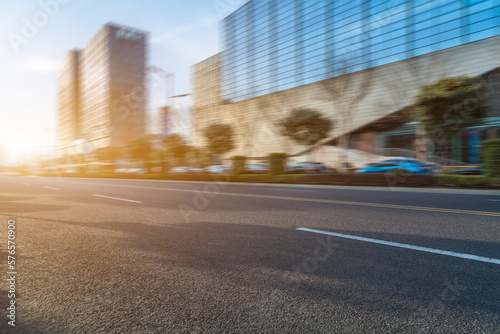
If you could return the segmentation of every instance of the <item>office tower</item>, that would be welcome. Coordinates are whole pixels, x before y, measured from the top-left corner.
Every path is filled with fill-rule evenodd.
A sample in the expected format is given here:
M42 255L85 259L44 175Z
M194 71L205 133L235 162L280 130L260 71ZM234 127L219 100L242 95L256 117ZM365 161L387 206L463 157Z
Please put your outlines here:
M57 139L59 147L68 147L79 138L80 92L80 50L74 49L66 54L60 65L58 80L57 105Z
M217 114L218 110L218 106L222 103L221 98L221 79L220 54L217 54L192 66L193 107L193 121L195 137L194 139L197 144L201 144L204 140L202 134L204 128L216 122L220 118Z
M71 127L71 136L65 136L71 140L79 139L91 146L91 151L101 147L112 146L126 146L132 139L144 136L146 131L146 80L147 45L148 33L136 29L113 23L108 23L103 26L86 44L80 52L71 52L64 62L70 64L60 71L59 91L71 91L72 95L66 98L64 94L59 94L58 102L60 119L65 119L67 113L66 100L71 100L72 120L76 120L76 132ZM69 128L62 126L65 130L60 133L70 132ZM77 148L78 144L74 144L73 148L82 151Z

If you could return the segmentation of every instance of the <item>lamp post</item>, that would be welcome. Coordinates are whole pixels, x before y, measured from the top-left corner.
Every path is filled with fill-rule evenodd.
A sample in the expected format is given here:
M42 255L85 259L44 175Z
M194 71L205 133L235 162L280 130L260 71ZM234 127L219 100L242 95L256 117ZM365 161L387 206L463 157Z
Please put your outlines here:
M190 118L191 117L189 107L188 110L179 110L187 112L187 115L180 115L180 111L175 108L173 110L176 123L177 123L177 131L179 131L184 132L187 128L190 133L189 132L189 137L192 138L193 137L191 132L192 130ZM173 99L191 96L192 94L186 93L188 94L184 94L174 95L168 98ZM182 123L186 123L187 124L182 124Z

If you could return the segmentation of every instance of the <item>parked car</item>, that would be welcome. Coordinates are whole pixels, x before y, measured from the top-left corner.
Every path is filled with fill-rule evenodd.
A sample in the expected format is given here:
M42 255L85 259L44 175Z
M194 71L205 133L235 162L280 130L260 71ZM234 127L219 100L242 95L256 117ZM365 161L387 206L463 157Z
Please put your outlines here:
M326 173L331 172L329 168L323 164L318 162L302 162L294 164L293 164L287 167L286 171L289 173L296 174L320 173Z
M143 174L147 173L147 170L144 168L116 168L114 171L114 173L123 174Z
M451 174L460 175L481 175L483 174L483 170L481 166L476 166L472 167L462 168L456 169L450 172Z
M432 174L435 165L429 163L423 162L413 159L389 159L376 163L370 164L363 168L357 170L356 173L385 173L398 170L402 172L410 173L423 174Z
M147 169L143 168L129 168L128 171L128 173L135 174L145 174L147 173Z
M225 165L211 165L213 166L209 166L205 167L204 171L211 174L226 174L230 172L230 167Z
M340 163L339 167L342 168L354 168L354 165L350 162L343 162L341 163Z
M198 172L203 170L199 168L195 168L188 166L179 166L171 169L170 172L176 174L186 174Z
M258 163L254 164L249 164L245 165L245 171L246 173L257 174L265 174L269 173L269 164L265 163Z

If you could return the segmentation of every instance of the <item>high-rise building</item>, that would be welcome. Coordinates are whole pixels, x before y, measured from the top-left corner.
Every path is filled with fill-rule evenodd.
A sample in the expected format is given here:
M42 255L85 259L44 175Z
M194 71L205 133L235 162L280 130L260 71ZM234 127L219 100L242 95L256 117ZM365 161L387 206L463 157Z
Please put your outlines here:
M400 117L413 101L420 88L445 77L483 75L500 66L500 3L495 0L478 0L458 1L450 0L394 1L366 0L304 0L290 1L268 0L251 0L222 21L221 84L221 98L224 103L217 107L222 120L236 127L237 143L235 150L227 155L238 154L260 156L272 152L300 153L309 147L297 145L280 134L278 123L292 108L303 107L316 109L337 123L331 134L331 144L344 134L361 134L361 130L368 132L376 132L378 136L364 136L364 138L377 138L377 145L389 147L396 137L410 146L416 129L404 128L404 117ZM498 128L500 124L500 105L490 103L488 118L484 127L471 129L468 136L461 138L463 144L474 148L475 152L463 157L463 161L476 159L478 147L475 143L484 135L484 131ZM498 77L488 75L489 84L498 87Z
M200 135L205 127L217 121L219 117L218 112L218 107L221 103L221 81L220 54L215 55L192 66L192 70L193 102L193 120L195 137L194 139L197 144L201 144L204 140Z
M60 147L68 147L79 138L80 92L80 50L74 49L66 54L61 63L58 79L57 106L57 140Z
M112 23L108 23L103 26L87 43L79 53L78 62L72 61L71 72L63 68L60 74L60 78L76 77L70 84L75 86L74 93L66 98L70 103L63 99L60 94L58 105L62 106L69 103L73 111L72 115L78 115L76 119L78 138L72 136L69 140L80 139L87 143L91 143L92 149L108 146L125 146L132 138L145 136L146 130L146 66L147 56L146 49L148 33L132 28ZM59 80L59 92L68 90L68 80ZM61 134L71 130L61 124ZM61 106L59 110L60 115L66 115L60 111L69 109ZM77 75L71 76L74 71Z

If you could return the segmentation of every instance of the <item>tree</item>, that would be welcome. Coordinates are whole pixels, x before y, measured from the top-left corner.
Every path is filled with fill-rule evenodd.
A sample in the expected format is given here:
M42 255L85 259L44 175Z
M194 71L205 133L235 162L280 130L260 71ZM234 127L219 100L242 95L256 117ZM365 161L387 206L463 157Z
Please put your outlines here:
M230 125L222 123L218 123L208 126L204 131L204 135L206 139L210 153L220 155L231 151L234 147L233 131Z
M152 152L152 146L150 142L148 140L144 139L136 139L132 141L131 141L128 147L128 151L132 159L136 161L149 161L151 150Z
M289 115L281 121L281 133L283 136L287 136L299 144L311 146L326 138L333 127L333 122L329 119L324 117L318 112L314 110L305 108L293 109Z
M476 93L481 86L479 79L461 76L441 79L435 84L422 87L416 98L414 105L417 113L417 118L422 124L427 135L434 137L440 137L448 139L453 135L465 128L480 125L486 114L486 110L483 105L484 100L479 97Z
M396 121L401 124L410 124L414 126L415 136L415 148L414 157L420 160L433 159L435 145L426 137L425 130L420 122L416 122L417 118L416 112L413 106L416 96L422 87L441 79L448 77L452 67L449 57L440 53L434 53L421 57L414 58L410 61L399 62L387 68L389 74L382 77L381 83L387 89L389 98L381 99L377 104L380 111L392 110L391 120ZM384 112L383 116L387 116Z
M266 121L262 125L268 127L270 132L274 133L277 132L281 134L282 122L293 106L300 102L302 97L300 90L288 89L281 91L275 92L258 98L256 102L257 106L258 118L261 118ZM287 136L281 136L277 138L281 147L280 150L284 152L289 152L291 148L290 138ZM257 119L253 120L256 125L261 119Z
M174 157L178 161L182 161L189 149L188 145L186 143L185 139L181 135L173 133L168 135L163 139L162 143L168 154Z

